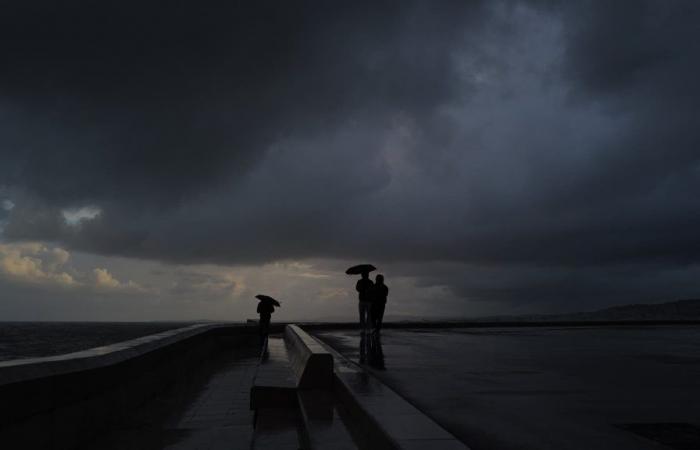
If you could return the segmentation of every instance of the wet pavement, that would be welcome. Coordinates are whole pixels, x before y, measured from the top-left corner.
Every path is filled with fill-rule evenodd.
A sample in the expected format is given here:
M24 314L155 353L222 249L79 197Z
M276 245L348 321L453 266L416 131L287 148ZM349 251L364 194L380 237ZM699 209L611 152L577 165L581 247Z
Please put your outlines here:
M157 449L180 450L250 449L253 432L253 414L249 407L249 393L259 357L255 348L223 352L216 358L206 362L195 374L183 374L181 378L187 381L186 385L174 387L169 394L150 403L141 410L136 412L131 420L122 424L106 435L88 444L85 448L111 450L153 450Z
M383 381L475 450L496 449L619 449L700 449L700 326L645 327L537 328L416 330L385 330L380 340L362 339L357 331L320 331L316 334L354 361L361 362Z

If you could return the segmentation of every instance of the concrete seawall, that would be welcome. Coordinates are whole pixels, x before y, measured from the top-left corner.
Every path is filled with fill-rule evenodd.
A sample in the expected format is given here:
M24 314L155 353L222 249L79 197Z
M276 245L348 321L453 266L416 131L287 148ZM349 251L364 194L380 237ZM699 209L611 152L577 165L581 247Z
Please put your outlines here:
M195 370L208 356L238 345L249 345L257 343L257 328L243 325L223 324L199 324L98 348L64 355L0 362L0 442L8 448L37 449L69 449L78 447L132 414L140 405L171 388L174 384L186 382L188 374Z

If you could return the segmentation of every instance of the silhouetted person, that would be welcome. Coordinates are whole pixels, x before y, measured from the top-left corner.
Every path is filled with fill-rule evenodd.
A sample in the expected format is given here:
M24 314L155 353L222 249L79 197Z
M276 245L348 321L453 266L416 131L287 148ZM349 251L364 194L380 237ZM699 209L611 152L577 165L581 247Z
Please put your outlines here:
M261 345L264 345L266 339L269 333L270 322L271 320L271 315L274 311L274 307L270 302L260 301L257 307L257 311L260 315L259 326L260 339Z
M372 308L371 315L373 322L372 324L375 332L379 333L381 329L384 313L389 291L388 286L384 284L384 279L383 275L379 274L376 277L372 293Z
M372 325L371 316L372 294L374 284L369 277L369 272L364 272L361 274L361 278L356 285L356 289L358 292L359 305L360 327L363 333L367 331Z

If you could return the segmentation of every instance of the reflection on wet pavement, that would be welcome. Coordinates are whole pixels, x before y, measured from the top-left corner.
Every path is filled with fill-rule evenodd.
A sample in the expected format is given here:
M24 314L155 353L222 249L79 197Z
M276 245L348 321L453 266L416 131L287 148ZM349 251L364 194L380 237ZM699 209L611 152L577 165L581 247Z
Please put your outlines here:
M197 374L183 374L182 379L188 379L188 385L179 386L168 395L154 402L135 414L132 420L85 447L109 450L151 450L158 449L181 450L208 450L249 448L253 432L252 413L249 408L249 392L258 359L257 351L253 350L224 352L216 359L206 363Z
M361 333L360 348L360 353L359 362L363 364L367 364L376 369L383 370L385 369L384 356L381 341L381 337L379 333Z
M475 450L484 449L596 449L635 450L667 448L656 441L620 428L617 424L674 423L700 425L700 402L688 400L700 397L700 328L687 326L661 327L611 327L516 329L383 330L380 348L386 370L377 370L370 357L371 340L361 337L357 331L318 331L316 335L356 362L363 362L365 367Z

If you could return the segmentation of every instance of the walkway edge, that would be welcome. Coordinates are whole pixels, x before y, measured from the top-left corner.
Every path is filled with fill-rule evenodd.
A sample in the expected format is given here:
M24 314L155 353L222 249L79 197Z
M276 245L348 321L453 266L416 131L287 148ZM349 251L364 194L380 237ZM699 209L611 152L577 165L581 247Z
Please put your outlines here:
M347 407L356 424L355 430L362 430L362 436L356 436L360 441L361 447L376 449L410 449L429 448L433 450L470 450L467 446L381 381L322 341L312 337L334 357L334 384L333 389Z

